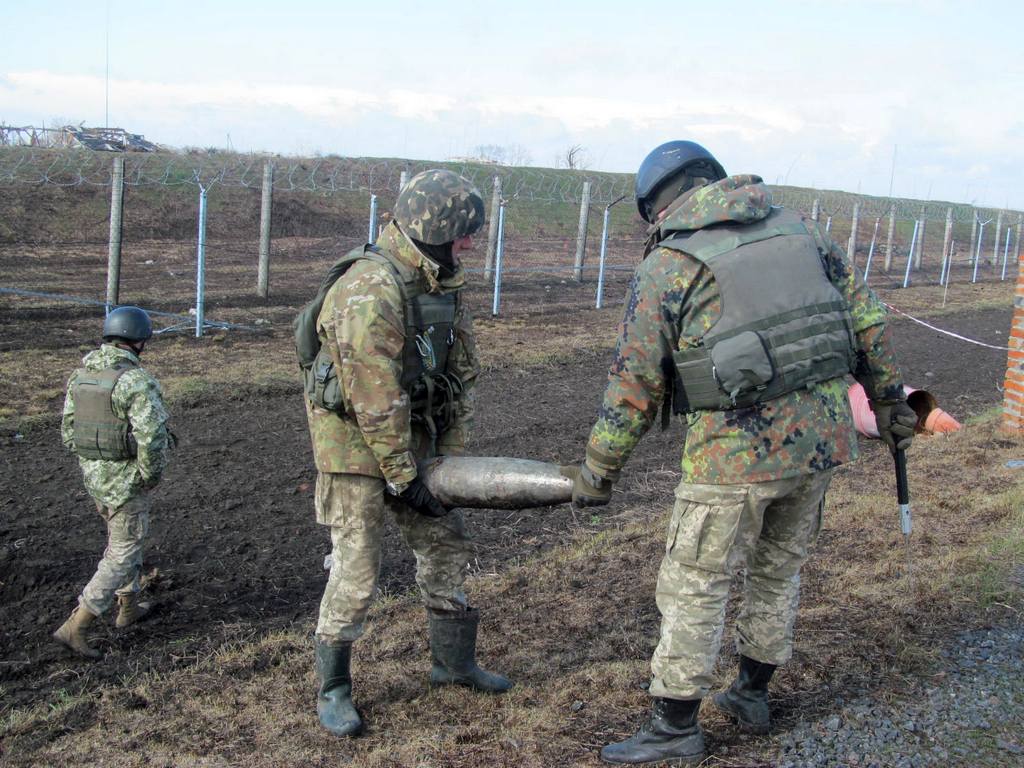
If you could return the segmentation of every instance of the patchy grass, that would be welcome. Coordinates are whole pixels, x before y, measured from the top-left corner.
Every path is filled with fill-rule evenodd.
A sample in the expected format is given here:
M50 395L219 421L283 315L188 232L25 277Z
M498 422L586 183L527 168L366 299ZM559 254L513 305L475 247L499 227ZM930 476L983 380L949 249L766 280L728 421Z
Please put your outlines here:
M309 622L284 632L239 631L236 641L160 675L143 671L73 701L6 713L0 735L9 764L196 765L511 766L598 765L597 747L631 732L647 705L648 659L656 641L659 618L652 600L675 472L655 470L623 477L623 485L640 504L614 505L601 513L612 526L599 533L569 532L562 545L502 573L473 575L467 588L484 611L480 647L481 663L514 676L518 686L506 697L487 697L459 689L431 691L426 686L429 658L425 617L415 594L397 595L375 604L367 632L354 651L355 697L368 723L368 734L357 740L334 740L316 724ZM916 441L909 464L915 528L909 569L899 529L889 454L872 444L863 460L839 472L829 493L826 525L818 551L805 570L795 656L773 683L778 728L831 710L836 696L871 688L883 696L935 661L935 651L951 631L1019 610L1024 602L1017 575L1022 563L1024 476L1004 465L1021 454L1024 439L1003 435L991 416L956 434ZM731 765L769 762L774 751L771 739L746 741L716 713L704 715L710 750ZM733 670L731 638L727 636L717 677L724 685Z

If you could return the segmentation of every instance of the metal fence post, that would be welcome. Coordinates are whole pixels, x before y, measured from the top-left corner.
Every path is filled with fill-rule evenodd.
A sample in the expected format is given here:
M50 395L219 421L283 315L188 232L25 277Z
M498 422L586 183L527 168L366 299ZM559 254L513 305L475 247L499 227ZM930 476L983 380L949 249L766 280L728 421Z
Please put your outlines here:
M207 189L200 184L199 213L197 251L196 315L195 335L197 339L202 336L204 324L205 282L205 247L207 204Z
M106 311L108 312L119 303L119 292L123 212L123 195L124 159L121 155L113 159L109 232L108 265L106 299Z
M585 181L582 190L579 223L575 258L574 263L574 280L577 282L582 282L582 271L584 262L587 234L591 188L590 181Z
M890 206L889 219L889 223L887 236L886 255L884 265L884 270L887 274L891 268L894 243L896 213L896 208L894 203Z
M859 203L855 203L853 209L850 235L848 240L847 251L851 264L856 264L856 255L857 239L859 220L859 214L860 208Z
M377 195L371 193L370 204L370 208L368 234L368 238L367 242L371 244L375 244L377 237Z
M499 210L502 204L501 191L501 177L496 175L493 179L493 191L490 212L490 217L484 275L486 281L491 279L493 269L498 236Z
M505 202L503 200L499 202L497 219L498 221L494 271L494 281L492 311L492 316L498 317L500 310L502 270L503 248L505 208Z
M273 164L269 162L264 165L262 188L259 251L257 288L258 297L265 298L269 297L269 267L271 228L273 180L274 174Z
M918 235L920 221L915 221L911 244L908 252L906 269L902 287L907 288L909 284L910 273L913 262L913 257Z
M868 283L869 275L876 244L880 223L880 217L876 217L869 249L864 271L864 280L866 285Z
M399 187L399 194L404 189L408 182L409 177L407 169L400 172Z
M829 235L830 231L832 223L832 215L828 215L826 222L825 232Z
M974 266L971 284L976 283L977 279L978 268L980 260L980 253L982 246L984 229L987 224L991 222L991 219L983 221L977 221L978 227L978 233L976 249L974 256Z
M595 308L602 309L607 247L607 243L609 231L609 227L610 211L613 206L622 200L625 196L621 196L604 207L602 230L600 249L598 282L597 286Z

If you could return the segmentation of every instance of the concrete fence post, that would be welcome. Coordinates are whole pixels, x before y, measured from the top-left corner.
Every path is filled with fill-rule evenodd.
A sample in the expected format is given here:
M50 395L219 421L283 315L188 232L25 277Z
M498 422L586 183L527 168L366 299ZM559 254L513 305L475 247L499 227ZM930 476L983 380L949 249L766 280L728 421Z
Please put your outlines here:
M495 257L494 272L494 281L492 305L492 316L497 317L500 312L501 292L502 272L505 211L505 200L500 200L499 202L497 218L498 228Z
M896 216L896 208L894 204L890 208L888 230L887 234L886 255L884 263L884 270L887 274L891 268L893 253Z
M377 222L378 200L377 195L371 193L368 233L368 238L367 242L370 244L375 244L377 237Z
M258 296L265 299L269 297L269 269L271 230L272 204L274 169L272 163L268 162L264 167L262 186L258 265L257 288Z
M972 224L969 250L970 260L973 262L976 250L977 236L979 217L976 210L972 210Z
M399 194L404 189L408 182L409 176L407 169L400 172L399 187Z
M589 181L585 181L582 188L579 223L573 276L576 282L582 282L582 273L585 256L591 192L591 186Z
M493 181L493 188L485 263L485 269L484 276L486 281L491 279L495 259L499 227L499 210L501 206L501 199L502 185L500 176L495 175Z
M1018 219L1018 245L1017 260L1018 274L1015 295L1013 316L1008 344L1009 348L1007 370L1004 385L1004 392L1002 425L1004 429L1014 432L1024 431L1024 259L1020 258L1019 243L1020 219Z
M812 205L811 218L814 222L818 222L820 217L820 203L819 199L815 199Z
M917 247L914 262L914 270L921 270L927 220L924 207L922 207L919 222L919 229Z
M860 206L859 203L855 203L853 208L850 234L848 240L847 247L847 251L851 264L856 265L856 253Z
M992 255L990 261L991 265L995 266L998 262L999 248L1003 222L1004 213L1001 209L997 215Z
M119 290L120 276L123 211L124 158L118 155L113 161L109 231L108 264L106 296L106 308L107 312L119 303Z
M948 206L946 216L942 252L942 269L940 275L940 284L943 282L945 272L948 268L947 263L947 258L951 266L951 247L953 227L953 208Z

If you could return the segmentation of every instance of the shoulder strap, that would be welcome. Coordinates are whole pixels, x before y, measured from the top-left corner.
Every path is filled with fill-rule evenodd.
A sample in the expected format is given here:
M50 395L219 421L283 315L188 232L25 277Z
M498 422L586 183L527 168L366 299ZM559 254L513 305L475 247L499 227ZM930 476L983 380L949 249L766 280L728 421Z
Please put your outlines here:
M735 226L717 226L686 233L676 233L662 241L659 245L683 251L706 264L715 257L736 249L743 245L762 241L779 236L808 234L808 230L801 219L788 211L776 210L767 218L758 223Z

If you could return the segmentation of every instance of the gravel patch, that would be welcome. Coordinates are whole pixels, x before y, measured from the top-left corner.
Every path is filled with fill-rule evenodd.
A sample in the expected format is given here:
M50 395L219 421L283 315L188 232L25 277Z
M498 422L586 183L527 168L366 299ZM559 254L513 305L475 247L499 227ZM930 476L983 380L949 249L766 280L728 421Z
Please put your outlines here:
M941 672L917 683L883 701L869 695L838 704L840 711L821 720L801 722L777 739L778 750L773 763L781 768L802 768L816 766L857 766L861 768L921 768L925 766L967 765L976 766L1024 766L1024 628L1018 625L963 632L941 654Z

